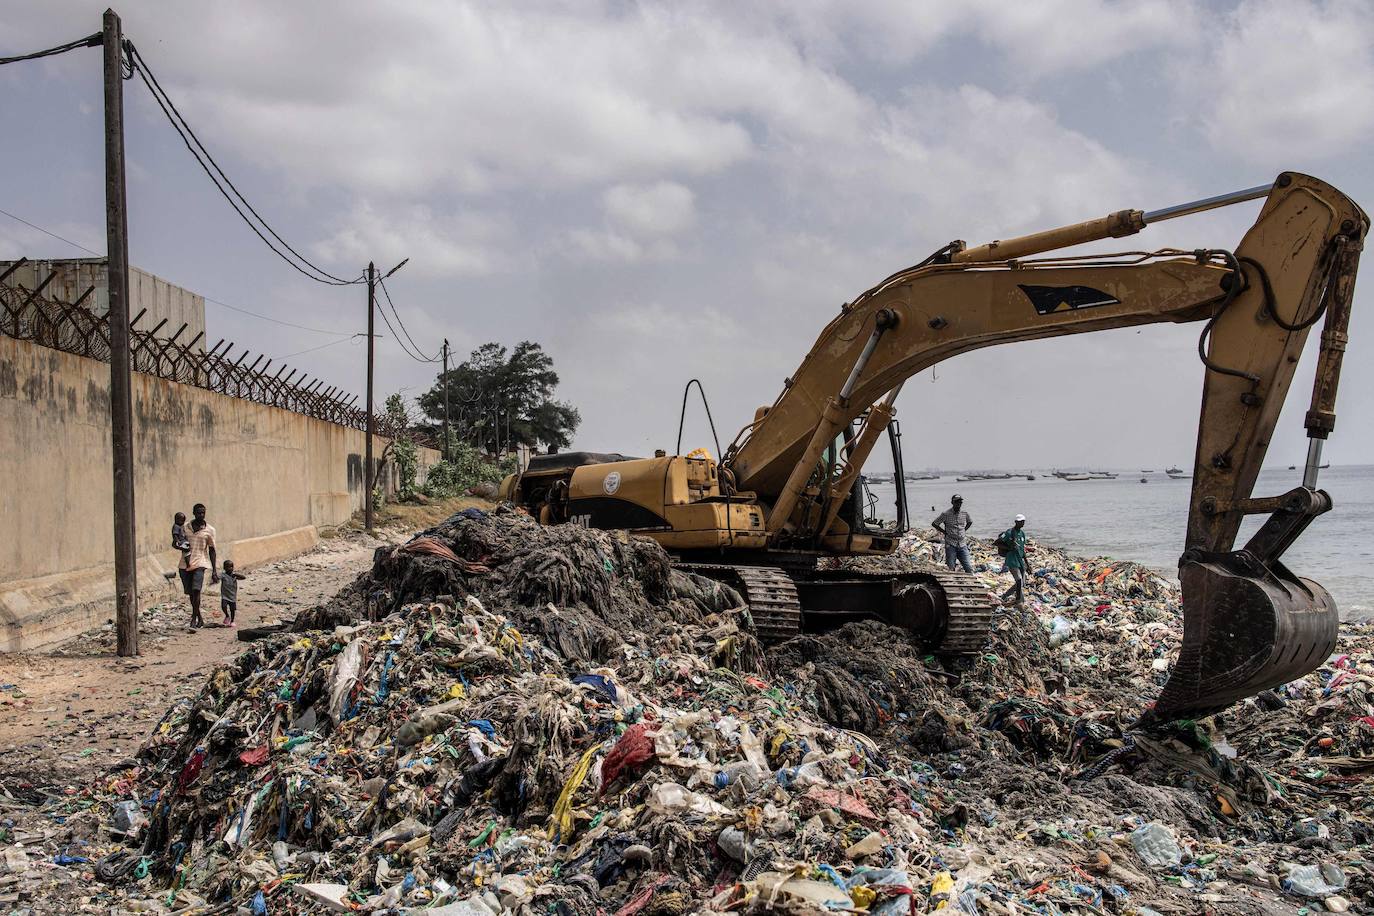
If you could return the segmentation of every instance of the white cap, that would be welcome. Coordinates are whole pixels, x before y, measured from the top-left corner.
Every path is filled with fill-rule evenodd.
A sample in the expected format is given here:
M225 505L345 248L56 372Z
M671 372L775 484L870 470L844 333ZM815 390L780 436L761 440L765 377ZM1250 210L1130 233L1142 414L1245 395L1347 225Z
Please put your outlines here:
M1019 522L1024 522L1027 518L1022 514L1016 514L1014 521Z

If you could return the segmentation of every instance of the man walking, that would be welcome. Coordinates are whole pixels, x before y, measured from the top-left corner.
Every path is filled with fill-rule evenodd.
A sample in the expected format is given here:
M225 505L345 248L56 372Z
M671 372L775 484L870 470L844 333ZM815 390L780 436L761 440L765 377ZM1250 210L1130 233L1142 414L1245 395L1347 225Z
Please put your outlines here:
M191 522L190 546L185 569L180 570L184 589L189 598L191 606L191 629L197 629L203 626L201 610L202 597L206 576L211 575L212 579L217 579L214 568L215 543L212 530L203 517L198 516Z
M208 532L208 559L210 570L210 583L215 585L219 580L215 540L217 536L216 529L206 521L206 506L202 503L198 503L193 506L193 523L197 520L205 523L204 527Z
M1026 536L1024 531L1025 515L1017 514L1014 520L1014 526L1001 533L996 540L997 549L1004 557L1006 568L1013 578L1013 584L1001 596L1004 604L1013 603L1018 607L1024 606L1024 588L1026 565Z
M971 556L964 536L971 526L971 516L962 510L963 501L961 495L956 494L951 497L951 508L940 514L932 523L932 527L943 535L945 551L945 561L948 569L953 570L958 562L966 573L973 573Z
M180 573L184 592L188 596L191 607L191 628L197 629L203 626L201 606L206 576L213 583L219 581L217 569L216 530L205 521L206 507L198 502L194 507L188 549Z

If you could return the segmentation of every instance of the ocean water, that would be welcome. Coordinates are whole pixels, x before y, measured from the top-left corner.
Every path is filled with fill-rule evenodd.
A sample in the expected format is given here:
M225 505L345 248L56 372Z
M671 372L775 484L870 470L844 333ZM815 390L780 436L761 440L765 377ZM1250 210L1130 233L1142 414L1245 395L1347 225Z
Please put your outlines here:
M906 485L913 525L925 525L948 506L950 495L959 491L973 520L972 535L989 538L1012 524L1015 513L1026 514L1028 534L1078 554L1103 555L1140 562L1174 577L1184 538L1192 480L1171 480L1161 470L1145 475L1136 470L1121 470L1116 480L1066 481L1036 472L1037 480L956 482L953 473L935 481L908 481ZM1282 559L1293 572L1321 583L1332 593L1344 620L1374 617L1374 466L1334 466L1322 471L1317 485L1331 494L1334 509L1316 519ZM1301 466L1296 470L1268 469L1261 472L1254 491L1256 496L1279 495L1301 483ZM869 484L881 517L895 516L895 491L892 484ZM1264 519L1252 516L1242 528L1236 544L1242 544Z

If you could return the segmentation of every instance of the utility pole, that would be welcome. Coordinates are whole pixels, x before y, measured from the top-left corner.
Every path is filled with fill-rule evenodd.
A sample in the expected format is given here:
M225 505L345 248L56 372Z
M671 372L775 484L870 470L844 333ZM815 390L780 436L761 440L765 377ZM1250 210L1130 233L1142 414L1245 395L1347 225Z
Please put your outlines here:
M122 23L118 15L110 8L103 13L103 55L108 318L110 334L110 402L113 481L113 536L115 571L117 653L121 658L138 655L138 607L130 346L129 342L128 257L123 121Z
M364 482L366 489L364 500L364 526L366 531L371 532L373 527L373 514L372 495L374 487L373 456L373 438L375 431L374 398L374 370L376 287L379 280L374 262L369 262L367 269L368 309L367 331L366 432ZM408 256L381 277L382 281L394 274L409 262Z
M442 348L442 363L441 386L443 394L443 405L442 452L444 460L449 460L449 409L448 382L447 378L449 343L445 337Z
M373 528L373 440L375 429L373 380L374 376L374 340L376 268L374 262L369 262L367 269L368 315L367 324L366 428L365 458L364 467L364 527L369 534Z

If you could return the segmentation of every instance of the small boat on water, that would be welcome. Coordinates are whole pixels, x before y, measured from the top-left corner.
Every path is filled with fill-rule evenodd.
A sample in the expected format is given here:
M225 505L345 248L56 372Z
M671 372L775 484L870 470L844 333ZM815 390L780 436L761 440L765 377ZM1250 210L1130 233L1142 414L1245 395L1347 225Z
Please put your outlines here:
M1150 469L1142 469L1140 473L1145 474L1154 473L1154 471Z
M1148 479L1144 477L1141 477L1139 481L1141 483L1148 483Z
M1183 473L1182 469L1177 467L1173 467L1166 469L1166 474L1171 476L1181 474Z

